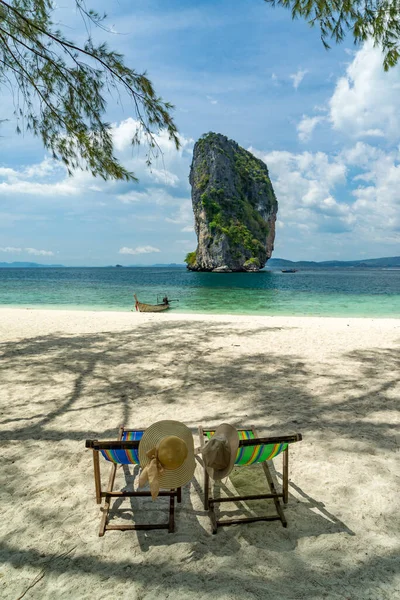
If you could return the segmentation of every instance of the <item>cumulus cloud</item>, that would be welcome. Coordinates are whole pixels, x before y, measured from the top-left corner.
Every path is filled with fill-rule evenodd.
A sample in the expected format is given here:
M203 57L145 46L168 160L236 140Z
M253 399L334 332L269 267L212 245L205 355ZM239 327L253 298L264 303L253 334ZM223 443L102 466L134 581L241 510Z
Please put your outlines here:
M149 195L147 192L132 190L131 191L121 194L117 194L117 199L121 201L122 203L127 204L138 202L147 201L149 200Z
M346 165L338 158L333 158L322 152L313 153L305 152L299 154L277 151L265 153L252 149L253 153L263 160L269 168L275 191L279 201L279 217L286 223L302 223L317 231L327 219L333 217L340 220L343 227L348 227L349 209L347 204L338 202L335 198L335 188L346 183Z
M122 247L119 251L120 254L124 254L135 255L142 254L157 253L161 252L161 250L157 248L150 246L140 246L142 247L130 248L126 247Z
M400 240L400 198L398 192L400 185L400 153L399 149L389 153L359 141L357 144L334 155L318 152L314 153L306 152L301 153L277 152L264 153L253 149L251 151L265 161L268 166L275 191L279 201L278 221L285 233L281 233L286 239L290 232L296 232L298 239L329 233L343 240L343 234L348 234L348 242L355 240L389 244L398 244Z
M310 117L303 115L302 119L297 126L298 136L301 141L305 142L310 140L313 132L316 126L320 123L326 120L325 117L320 116Z
M181 203L177 211L169 217L165 219L167 222L177 224L184 225L189 228L193 229L193 210L191 201L184 199Z
M126 193L117 195L117 199L126 204L136 203L145 204L155 204L161 206L166 206L175 207L186 201L178 196L176 197L168 193L168 191L161 187L149 187L144 190L138 191L133 189Z
M44 197L75 196L79 195L89 182L93 182L93 178L87 173L78 172L75 177L69 177L66 168L60 163L50 158L46 158L39 163L23 168L19 170L7 168L0 168L0 177L3 181L0 182L0 195L30 195Z
M293 83L293 87L297 90L305 76L308 72L308 70L304 70L300 69L294 74L289 75L290 79L292 79Z
M0 252L11 253L19 253L23 251L23 249L22 248L10 247L0 247Z
M161 170L155 169L154 168L150 170L150 175L153 180L157 183L168 186L173 187L177 187L179 181L179 177L175 174L165 169Z
M359 244L380 244L387 247L400 242L400 149L398 142L400 131L400 113L398 109L398 100L400 88L400 67L393 68L387 73L383 71L381 50L366 42L361 49L351 55L351 62L347 67L344 75L337 80L331 97L326 104L326 115L322 117L320 108L314 108L320 114L304 115L297 127L300 141L309 141L316 126L323 122L332 129L332 138L335 132L340 132L343 148L335 153L294 153L284 152L260 153L261 157L267 162L279 201L280 214L285 232L296 229L301 233L301 226L306 225L312 232L330 232L336 240L357 240ZM380 144L383 138L386 145Z
M388 72L384 72L382 65L382 53L378 47L374 47L372 42L367 42L356 52L351 54L352 62L347 66L345 74L337 80L332 96L327 100L326 105L323 109L327 113L326 117L319 115L304 115L297 126L298 136L301 141L308 141L317 125L324 121L329 122L333 130L343 135L351 142L365 138L378 142L383 138L389 143L398 140L400 133L400 112L398 108L398 99L400 91L400 66L393 68ZM320 111L322 107L315 107L315 112Z
M400 91L400 67L395 67L384 73L382 66L382 54L380 49L373 46L373 42L367 42L355 55L347 69L345 75L338 80L334 93L329 101L330 117L334 129L355 137L381 137L385 136L392 139L399 137L400 129L399 97Z
M56 197L60 195L65 196L78 195L81 191L78 187L73 184L73 182L65 181L53 183L42 183L27 181L16 181L11 183L7 182L0 182L0 194L21 194L26 195L47 196Z
M115 147L118 151L123 152L132 148L132 140L136 133L139 132L139 138L144 142L144 137L140 130L140 126L139 122L131 117L119 123L114 123L112 129L113 140ZM167 130L161 130L158 134L154 134L155 141L159 149L163 155L171 153L176 154L176 149L173 141L169 139ZM179 137L180 143L180 154L186 150L188 146L193 145L193 140L180 135Z
M40 256L53 256L54 254L54 252L45 250L40 250L33 248L25 248L25 250L28 254Z
M0 250L1 252L14 253L19 253L24 252L31 255L44 256L53 256L55 252L46 250L40 250L33 248L4 247L3 246Z
M18 172L11 168L4 167L0 167L0 177L5 177L9 179L12 178L16 177L18 174Z

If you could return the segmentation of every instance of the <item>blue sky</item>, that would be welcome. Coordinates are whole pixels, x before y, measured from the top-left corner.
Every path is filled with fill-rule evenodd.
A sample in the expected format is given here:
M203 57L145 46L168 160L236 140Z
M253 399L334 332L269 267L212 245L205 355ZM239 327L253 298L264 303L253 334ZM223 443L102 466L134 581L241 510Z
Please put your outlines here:
M216 131L233 139L267 162L279 207L274 256L298 260L350 259L398 255L400 244L400 114L398 99L400 88L400 66L384 74L380 52L369 44L354 49L350 40L325 52L317 32L300 21L292 21L288 11L272 8L261 0L183 2L185 1L111 0L103 5L109 15L108 24L116 33L93 32L97 40L105 40L125 55L127 63L139 70L146 70L158 93L176 106L175 117L182 139L182 149L177 153L162 131L159 138L164 157L153 163L151 172L145 166L144 153L132 148L129 141L135 128L135 113L129 102L121 106L111 97L106 118L114 124L115 145L122 161L139 176L140 183L103 182L81 172L69 179L63 167L50 159L37 138L16 135L12 96L3 88L0 118L9 120L1 125L0 182L0 261L30 261L70 265L145 264L182 261L186 253L196 248L188 178L193 143L205 132ZM82 43L85 33L79 18L71 8L62 8L57 15L68 36Z

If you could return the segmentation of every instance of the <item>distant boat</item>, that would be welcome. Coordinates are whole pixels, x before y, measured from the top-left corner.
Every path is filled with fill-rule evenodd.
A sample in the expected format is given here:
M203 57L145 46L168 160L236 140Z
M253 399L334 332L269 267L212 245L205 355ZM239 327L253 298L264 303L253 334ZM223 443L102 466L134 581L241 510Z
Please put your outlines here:
M154 305L143 303L138 301L136 294L134 294L136 311L143 312L160 312L166 310L170 308L170 302L174 301L176 300L171 300L166 296L163 297L162 302Z
M297 272L297 269L284 269L280 272L285 273L293 273Z

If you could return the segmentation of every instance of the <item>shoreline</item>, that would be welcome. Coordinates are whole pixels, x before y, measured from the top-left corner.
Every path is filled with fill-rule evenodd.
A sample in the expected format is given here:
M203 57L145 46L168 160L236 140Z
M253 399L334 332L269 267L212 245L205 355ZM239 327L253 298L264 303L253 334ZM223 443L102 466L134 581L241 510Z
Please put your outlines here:
M63 308L59 306L52 308L46 305L42 307L38 306L24 307L17 305L0 305L0 315L7 311L36 312L62 313L117 315L131 315L139 316L143 319L157 315L161 319L167 320L175 318L181 318L191 320L199 320L230 319L234 320L241 319L313 319L362 320L383 321L385 320L397 322L400 320L400 316L373 316L313 315L309 314L299 315L269 314L241 313L220 313L212 312L208 313L200 312L177 312L176 310L166 311L161 314L155 313L141 313L132 309L128 310L124 309L119 310L113 309L106 310L103 308L96 309L75 307Z

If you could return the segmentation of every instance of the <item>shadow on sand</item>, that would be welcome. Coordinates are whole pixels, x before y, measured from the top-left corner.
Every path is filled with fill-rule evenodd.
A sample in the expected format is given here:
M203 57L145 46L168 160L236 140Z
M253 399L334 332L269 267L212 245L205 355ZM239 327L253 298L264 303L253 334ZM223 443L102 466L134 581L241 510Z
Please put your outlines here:
M88 486L93 485L89 454L84 455L83 441L87 438L115 438L118 423L143 427L160 418L182 418L196 435L198 423L213 425L228 419L236 425L259 423L264 432L302 432L306 441L308 431L323 437L350 439L349 452L360 452L358 444L371 444L381 450L392 450L398 446L390 414L399 408L393 392L400 381L400 356L394 349L372 349L344 354L340 360L350 362L357 367L351 376L328 371L318 374L334 401L322 404L308 385L317 375L301 356L276 354L268 341L286 328L239 329L229 324L181 321L145 323L131 331L78 335L49 335L0 344L0 384L3 400L0 416L1 445L10 451L5 458L7 471L2 492L6 500L19 494L21 478L27 476L22 467L24 453L17 450L26 443L33 452L35 441L51 443L73 455L65 469L77 466L86 469ZM201 589L203 594L236 593L238 589L247 590L250 598L270 598L279 591L284 598L346 598L357 585L357 598L368 597L371 589L394 579L398 561L398 552L366 557L360 565L332 566L331 583L321 589L321 571L314 566L312 557L295 551L301 538L331 534L354 536L354 531L293 482L287 512L290 532L285 530L278 523L261 528L257 524L225 529L212 538L207 517L202 509L202 474L198 469L190 487L184 490L182 507L177 512L178 529L177 538L164 532L136 533L140 549L146 553L157 545L173 549L174 544L191 544L185 562L204 561L204 571L194 571L175 562L169 554L155 564L130 560L124 551L121 558L115 551L108 557L94 553L89 543L80 544L67 556L20 547L5 537L0 544L1 561L18 569L26 566L45 569L46 573L102 576L106 570L113 581L134 581L173 594L176 589L191 591ZM268 582L268 568L239 569L244 544L254 552L270 552L268 560L277 561L279 555L285 556L286 575L278 575ZM117 500L112 514L126 520L147 511L145 501L132 498L127 507ZM236 350L251 336L261 336L266 349L252 355ZM24 506L27 516L26 529L40 527L44 515L30 509L27 497ZM91 496L77 508L92 511L85 524L95 530L98 518ZM120 486L131 486L138 472L125 468ZM21 387L30 390L29 414L25 415L25 401L21 401ZM226 557L211 579L213 555ZM367 417L379 411L388 415L379 423ZM76 514L68 534L73 538L80 517ZM239 504L231 510L243 513L248 507ZM352 426L347 432L342 422L351 418ZM65 538L64 546L73 546L77 540ZM186 418L186 409L196 417ZM138 413L146 422L136 422ZM113 544L117 538L108 532ZM96 544L91 533L90 544Z

